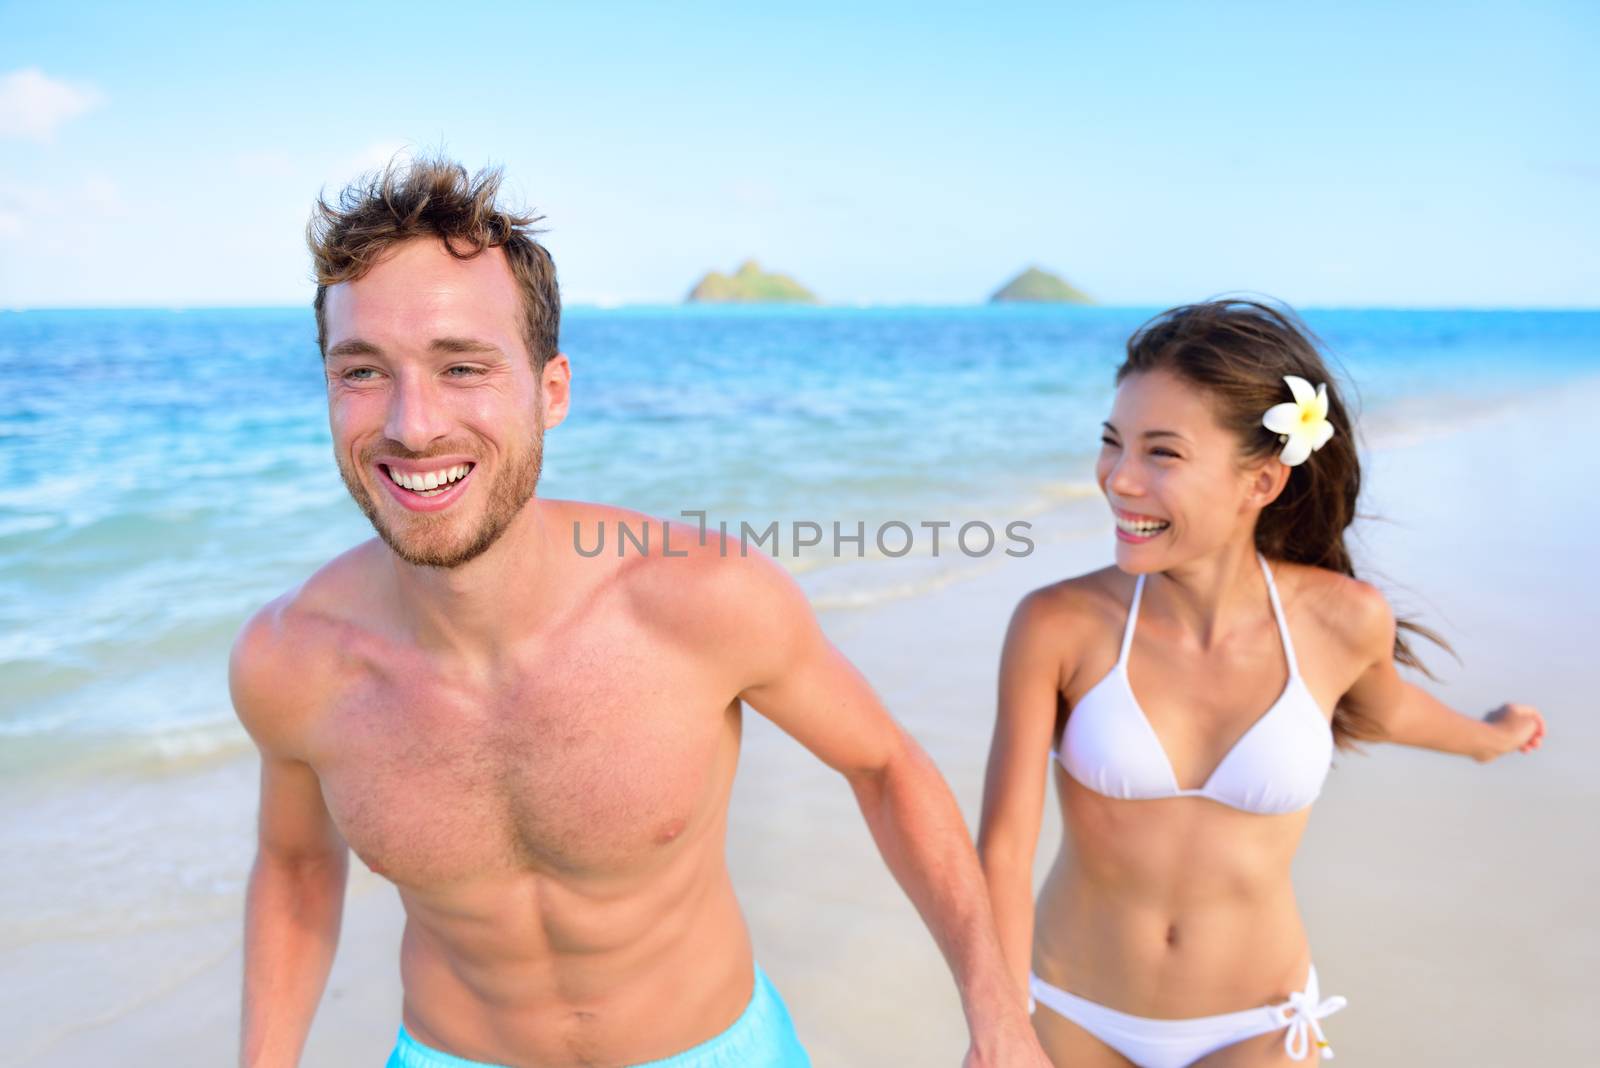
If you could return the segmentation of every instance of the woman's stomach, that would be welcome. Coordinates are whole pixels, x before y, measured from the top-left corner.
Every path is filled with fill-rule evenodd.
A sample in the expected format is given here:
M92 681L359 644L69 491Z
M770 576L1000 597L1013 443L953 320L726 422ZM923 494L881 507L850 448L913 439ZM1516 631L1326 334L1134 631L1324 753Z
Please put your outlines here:
M1212 1015L1279 1001L1302 986L1311 959L1293 888L1290 867L1310 810L1273 817L1241 812L1202 797L1128 801L1106 798L1059 774L1063 807L1063 841L1036 905L1033 967L1042 980L1125 1013L1161 1018Z

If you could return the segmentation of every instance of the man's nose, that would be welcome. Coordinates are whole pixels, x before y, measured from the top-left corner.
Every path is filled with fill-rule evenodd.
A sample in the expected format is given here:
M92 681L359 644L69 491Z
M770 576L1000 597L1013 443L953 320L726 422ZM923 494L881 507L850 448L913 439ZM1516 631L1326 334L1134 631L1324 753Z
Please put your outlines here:
M414 452L425 452L432 443L448 434L447 412L428 381L410 376L399 376L396 381L390 397L384 436Z

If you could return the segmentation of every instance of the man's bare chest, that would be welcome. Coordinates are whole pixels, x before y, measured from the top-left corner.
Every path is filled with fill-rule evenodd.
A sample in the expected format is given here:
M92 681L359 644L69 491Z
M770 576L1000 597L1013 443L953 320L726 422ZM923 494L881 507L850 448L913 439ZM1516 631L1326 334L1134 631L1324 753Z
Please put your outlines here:
M717 812L726 795L737 753L738 711L728 709L731 696L690 662L618 651L612 656L543 657L486 681L415 662L373 665L354 673L320 718L315 765L332 815L351 847L371 868L404 885L429 886L518 871L605 873L650 863L650 857Z

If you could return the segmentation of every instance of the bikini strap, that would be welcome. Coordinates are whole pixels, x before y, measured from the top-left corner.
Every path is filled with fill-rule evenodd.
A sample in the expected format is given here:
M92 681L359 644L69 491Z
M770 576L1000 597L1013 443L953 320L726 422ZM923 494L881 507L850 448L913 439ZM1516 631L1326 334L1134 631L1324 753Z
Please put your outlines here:
M1117 664L1118 669L1125 670L1127 658L1133 637L1146 577L1145 573L1137 576L1134 594L1130 606Z
M1257 555L1266 579L1271 605L1273 609L1290 674L1298 676L1298 666L1293 644L1271 569L1264 555L1258 552Z

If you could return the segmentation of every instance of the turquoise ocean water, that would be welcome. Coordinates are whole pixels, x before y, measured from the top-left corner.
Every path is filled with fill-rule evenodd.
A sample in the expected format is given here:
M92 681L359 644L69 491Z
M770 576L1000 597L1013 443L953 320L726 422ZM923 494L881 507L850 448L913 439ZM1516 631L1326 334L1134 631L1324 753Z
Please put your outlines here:
M320 366L309 309L278 310L21 312L0 316L0 593L0 776L132 762L172 766L245 746L227 705L224 662L232 636L248 612L370 532L339 482L331 457ZM1013 307L930 309L572 309L564 320L563 343L575 366L573 415L547 438L543 493L615 503L666 516L700 508L713 520L863 522L985 519L997 527L1093 497L1090 469L1123 341L1150 309ZM1357 394L1368 441L1434 426L1600 373L1600 312L1319 311L1306 314ZM822 602L847 585L856 603L916 592L884 561L866 582L837 580L839 564L824 555L786 561Z

